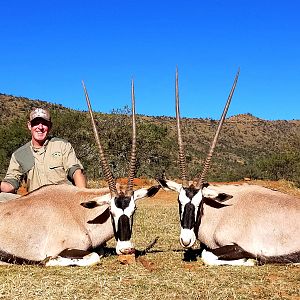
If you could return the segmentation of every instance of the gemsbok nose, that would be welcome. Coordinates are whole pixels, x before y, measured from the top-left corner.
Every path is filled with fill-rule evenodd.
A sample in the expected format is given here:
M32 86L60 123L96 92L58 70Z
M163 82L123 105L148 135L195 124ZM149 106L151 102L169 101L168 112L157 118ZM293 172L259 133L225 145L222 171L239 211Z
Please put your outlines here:
M193 229L183 229L182 227L180 237L180 244L185 248L189 248L193 246L196 240L196 237L194 232Z
M129 164L128 181L126 190L124 191L117 189L116 182L105 156L103 147L102 147L96 127L87 91L83 82L83 86L84 90L91 118L93 129L98 147L104 174L110 190L111 198L107 199L107 203L110 207L110 211L112 219L115 238L117 242L116 249L117 254L130 254L135 252L133 243L131 242L132 230L133 216L135 209L135 201L146 196L150 196L153 191L152 189L141 189L135 192L133 190L133 181L136 169L136 148L137 144L136 139L136 120L135 107L134 84L132 79L131 86L132 116L132 141L131 156ZM156 186L154 195L158 191L160 187Z

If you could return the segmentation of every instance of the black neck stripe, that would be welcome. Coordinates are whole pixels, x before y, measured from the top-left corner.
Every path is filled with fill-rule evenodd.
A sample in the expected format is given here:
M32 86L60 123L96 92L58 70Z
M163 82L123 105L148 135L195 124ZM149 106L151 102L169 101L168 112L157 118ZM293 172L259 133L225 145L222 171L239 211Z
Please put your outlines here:
M0 261L3 262L12 264L16 264L20 265L24 264L29 265L40 265L44 264L40 261L38 261L30 260L25 258L19 257L1 250L0 251Z

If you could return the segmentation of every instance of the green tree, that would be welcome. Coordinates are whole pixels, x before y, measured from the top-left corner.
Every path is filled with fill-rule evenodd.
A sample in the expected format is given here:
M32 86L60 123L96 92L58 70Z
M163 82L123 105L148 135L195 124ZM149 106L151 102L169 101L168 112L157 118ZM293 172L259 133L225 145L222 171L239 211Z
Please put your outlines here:
M30 140L30 136L29 131L27 128L27 121L25 117L21 118L15 119L3 126L0 127L0 143L1 147L0 154L0 172L1 180L5 176L9 163L12 153L16 150L21 146Z
M283 152L279 153L272 154L257 161L256 165L257 167L258 177L265 179L278 180L283 179L295 182L299 187L300 183L300 152Z

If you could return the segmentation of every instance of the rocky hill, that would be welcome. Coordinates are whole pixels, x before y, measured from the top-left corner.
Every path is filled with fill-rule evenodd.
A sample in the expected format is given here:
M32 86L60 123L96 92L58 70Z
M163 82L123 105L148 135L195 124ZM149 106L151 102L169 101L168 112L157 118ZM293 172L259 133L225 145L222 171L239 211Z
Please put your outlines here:
M249 114L243 114L228 118L224 124L212 162L212 166L208 176L208 180L237 180L245 177L277 179L283 178L296 181L300 176L300 155L298 154L300 146L300 120L283 120L273 121L263 120ZM87 113L66 108L60 105L38 100L31 100L27 98L0 94L0 180L4 175L12 152L30 138L26 128L26 119L31 108L37 106L44 106L51 110L54 122L53 135L59 136L71 141L79 157L86 168L88 178L97 178L102 176L99 165L97 152L89 118ZM138 149L138 177L154 177L165 171L168 177L180 178L177 157L176 121L173 117L156 117L139 115L137 119ZM117 113L110 114L96 113L97 125L112 168L116 177L126 177L128 157L131 145L131 134L130 119L126 111L116 110ZM182 118L182 127L190 179L197 177L217 127L218 121L210 119L202 119Z

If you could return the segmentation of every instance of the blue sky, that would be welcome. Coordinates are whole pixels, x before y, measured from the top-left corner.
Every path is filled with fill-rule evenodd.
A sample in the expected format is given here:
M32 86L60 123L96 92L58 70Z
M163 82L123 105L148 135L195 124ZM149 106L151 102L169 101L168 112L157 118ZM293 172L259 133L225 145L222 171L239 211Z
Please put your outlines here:
M181 108L181 116L219 119L237 70L240 66L240 78L227 116L245 113L250 113L257 117L270 120L283 119L300 119L300 34L299 1L215 0L168 1L158 0L147 1L127 0L94 1L61 0L35 1L1 1L0 35L1 39L0 56L0 93L8 94L57 103L74 109L87 110L81 80L85 81L94 110L104 112L130 105L130 82L133 77L135 84L136 106L137 113L154 116L174 116L174 92L175 70L178 65Z

